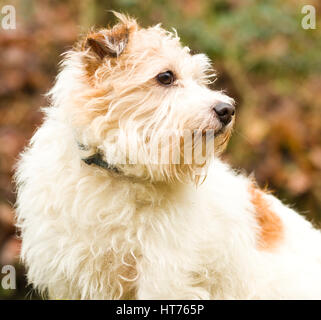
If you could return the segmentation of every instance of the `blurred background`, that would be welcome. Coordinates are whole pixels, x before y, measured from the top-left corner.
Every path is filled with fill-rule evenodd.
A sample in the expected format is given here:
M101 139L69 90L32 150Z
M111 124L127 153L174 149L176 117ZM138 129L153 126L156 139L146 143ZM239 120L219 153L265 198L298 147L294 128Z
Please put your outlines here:
M232 165L249 173L255 172L255 176L261 186L269 186L278 197L298 210L310 220L317 224L321 222L321 3L317 0L271 0L267 1L251 0L116 0L67 0L63 1L29 0L11 1L0 1L0 9L9 3L16 8L16 30L1 29L1 19L5 16L0 14L0 299L23 299L38 298L25 283L23 267L19 263L20 243L14 227L14 212L15 194L12 176L16 159L42 120L42 115L39 108L48 104L44 95L53 84L61 54L70 48L79 35L92 26L105 26L114 22L114 16L107 11L111 9L132 14L144 26L161 22L164 27L177 29L183 43L191 48L193 52L205 52L211 58L218 73L218 79L213 87L224 90L237 101L237 117L236 128L224 157ZM4 290L1 285L2 266L8 264L15 265L17 273L17 290ZM316 30L303 30L300 22L305 15L301 13L302 5L315 5L316 19Z

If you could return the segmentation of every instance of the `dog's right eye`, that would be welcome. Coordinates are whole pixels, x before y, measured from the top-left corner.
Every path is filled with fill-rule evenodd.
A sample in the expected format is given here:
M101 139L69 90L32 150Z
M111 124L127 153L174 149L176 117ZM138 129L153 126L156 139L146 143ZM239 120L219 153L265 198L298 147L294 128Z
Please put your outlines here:
M162 73L161 73L157 75L157 81L161 84L167 86L171 85L174 81L174 76L172 72L173 71L167 71Z

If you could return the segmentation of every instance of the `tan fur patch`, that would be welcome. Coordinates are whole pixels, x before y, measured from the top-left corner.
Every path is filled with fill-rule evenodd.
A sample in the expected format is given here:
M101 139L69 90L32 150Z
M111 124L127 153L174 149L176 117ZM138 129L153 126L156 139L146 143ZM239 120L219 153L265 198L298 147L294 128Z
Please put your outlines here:
M136 293L136 281L138 276L138 272L136 266L136 261L133 257L132 255L128 254L126 257L127 261L121 265L121 266L118 270L118 280L121 285L123 289L122 296L121 294L121 299L135 299Z
M280 218L276 213L272 211L268 202L264 197L264 193L256 187L250 186L251 201L255 209L255 217L257 221L260 228L260 236L258 244L259 249L263 250L267 250L275 248L282 239L283 235L283 226L282 222Z
M109 266L109 279L111 286L117 288L114 294L120 298L118 299L135 299L138 273L137 268L137 262L133 255L129 253L123 257L119 256L114 252L109 252L106 258L106 266ZM119 283L115 286L112 282Z

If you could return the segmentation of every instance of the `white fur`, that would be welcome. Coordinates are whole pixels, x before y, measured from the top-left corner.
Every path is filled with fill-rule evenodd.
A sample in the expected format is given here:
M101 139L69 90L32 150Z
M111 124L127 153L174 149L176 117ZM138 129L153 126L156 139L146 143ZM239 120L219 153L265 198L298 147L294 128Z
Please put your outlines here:
M163 88L154 89L152 100L146 99L134 112L139 116L143 108L158 108L157 118L145 118L145 123L137 122L123 107L133 103L135 97L126 93L117 100L116 94L107 114L96 118L92 123L76 125L74 121L80 115L72 107L80 93L89 90L84 78L80 57L89 52L73 52L69 54L52 93L52 106L44 110L47 118L35 134L28 149L23 154L17 170L18 195L17 206L18 224L22 232L22 258L28 269L28 281L43 293L48 292L50 298L94 299L282 299L321 298L321 235L309 222L271 195L264 195L274 211L281 219L284 229L284 237L274 250L260 250L257 245L260 227L255 218L255 210L248 191L251 181L243 175L237 174L219 160L213 160L204 183L200 185L178 179L162 179L166 174L166 169L142 165L121 167L125 173L119 175L104 169L82 163L77 140L101 147L108 161L116 163L118 148L108 142L101 129L113 116L117 117L124 111L124 130L154 123L178 129L180 124L201 126L200 117L204 118L211 99L231 100L219 92L211 91L198 82L204 75L201 71L195 80L190 76L200 72L199 68L193 69L192 62L207 64L203 56L189 56L185 49L176 48L187 59L191 59L186 65L170 51L171 60L181 72L186 86L173 93L157 97ZM135 75L137 66L131 66L134 79L123 79L132 83L151 70ZM144 64L162 69L161 65L148 64L148 56L138 63L139 68ZM113 74L100 83L108 87L111 78L118 76ZM160 35L165 47L170 45L164 34ZM167 66L166 58L154 57L155 61L160 60ZM171 38L171 51L178 44ZM140 37L155 36L144 31ZM175 114L176 107L181 106L180 114ZM151 105L151 101L159 101L159 106ZM167 114L169 104L173 115ZM137 90L138 100L142 93Z

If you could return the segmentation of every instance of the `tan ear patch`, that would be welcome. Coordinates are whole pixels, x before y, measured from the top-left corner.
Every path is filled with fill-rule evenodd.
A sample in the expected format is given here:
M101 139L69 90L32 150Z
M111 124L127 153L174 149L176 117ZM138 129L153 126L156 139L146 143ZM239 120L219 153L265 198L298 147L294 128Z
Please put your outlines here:
M88 34L85 44L85 48L89 48L101 59L107 56L113 58L119 57L124 50L128 42L129 32L129 28L125 25L119 24L114 27L110 30L105 29L98 32L95 32Z
M269 250L275 248L281 241L283 237L283 225L281 220L279 216L272 210L268 201L264 197L264 192L253 186L252 186L250 187L251 201L255 210L255 217L260 228L259 238L258 245L259 249L264 250Z
M116 61L125 51L129 41L131 34L139 29L139 27L135 19L126 16L118 13L114 12L115 16L119 19L119 22L111 28L106 28L97 30L93 30L87 34L87 36L79 43L78 47L83 51L88 49L88 54L84 58L84 63L86 67L87 74L90 78L107 57L110 61Z
M110 29L102 29L98 31L93 31L88 34L85 40L83 47L85 49L89 48L100 60L107 56L111 58L116 58L120 56L125 49L127 45L129 38L130 33L131 33L138 29L138 26L135 20L118 13L113 12L120 21L119 23L114 26Z

